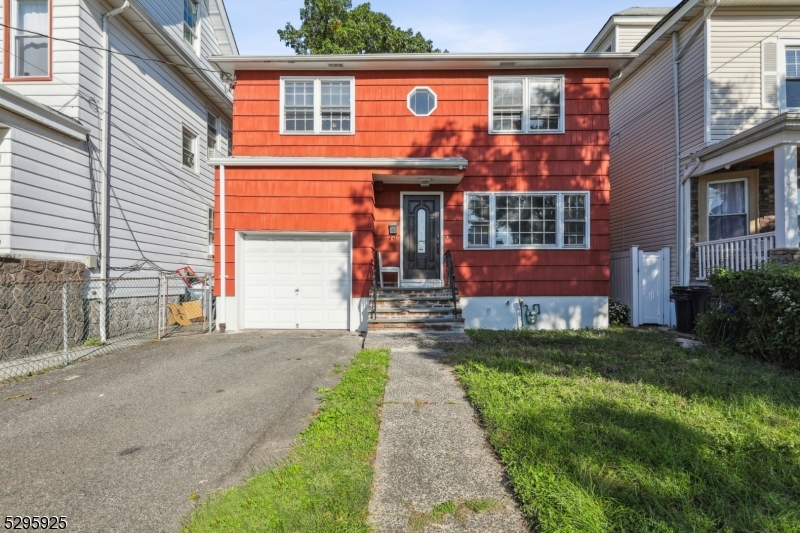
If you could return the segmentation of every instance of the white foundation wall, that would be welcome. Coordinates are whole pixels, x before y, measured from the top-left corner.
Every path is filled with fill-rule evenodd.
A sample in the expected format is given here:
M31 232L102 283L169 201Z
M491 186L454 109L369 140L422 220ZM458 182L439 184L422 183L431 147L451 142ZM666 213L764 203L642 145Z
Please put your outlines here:
M460 297L460 303L466 329L516 329L559 330L588 328L603 329L608 327L608 297L568 297L516 296L514 297ZM522 324L519 300L529 307L538 304L541 310L536 325Z
M226 324L226 332L240 331L242 328L239 323L237 300L235 296L230 296L225 298L224 304L224 318L222 308L223 300L220 296L216 298L216 302L217 324ZM369 298L352 297L351 301L350 314L350 331L356 331L363 332L367 331L367 327L369 304Z

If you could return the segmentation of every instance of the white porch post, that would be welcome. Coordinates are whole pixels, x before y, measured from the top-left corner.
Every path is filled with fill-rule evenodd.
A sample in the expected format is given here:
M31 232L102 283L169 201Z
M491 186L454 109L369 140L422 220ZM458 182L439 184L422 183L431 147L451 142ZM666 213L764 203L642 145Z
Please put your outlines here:
M795 248L800 247L800 230L798 226L798 188L797 184L798 174L797 145L781 145L774 149L775 210L776 234L776 248Z

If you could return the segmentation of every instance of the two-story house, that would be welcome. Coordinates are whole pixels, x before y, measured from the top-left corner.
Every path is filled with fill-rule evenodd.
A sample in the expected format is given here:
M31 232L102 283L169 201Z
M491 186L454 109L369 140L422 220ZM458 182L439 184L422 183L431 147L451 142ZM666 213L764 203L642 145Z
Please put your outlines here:
M232 101L231 84L207 58L214 55L238 53L222 0L17 0L5 0L3 10L3 80L0 86L0 246L2 283L28 281L46 267L53 275L43 278L54 282L62 272L82 273L86 265L94 277L153 276L158 269L171 270L187 265L199 272L211 272L212 263L214 169L206 163L210 157L227 154L230 148ZM21 270L20 260L28 261L33 271Z
M216 283L218 322L229 330L256 328L320 328L360 330L389 327L548 328L606 327L608 320L609 269L608 96L609 74L619 71L634 55L613 53L577 54L445 54L246 57L219 57L212 60L236 80L233 123L236 141L232 157L217 159L217 278L225 281Z
M610 102L611 204L611 251L620 254L634 246L653 251L669 247L671 263L662 273L647 272L668 277L666 285L703 284L712 270L721 266L734 270L751 268L769 259L783 261L798 256L797 156L800 92L800 1L684 0L665 14L631 50L639 56L612 77ZM653 322L674 323L674 316L651 314ZM654 298L655 292L645 279L643 298ZM605 28L587 51L599 50ZM662 292L658 297L663 301L669 295Z

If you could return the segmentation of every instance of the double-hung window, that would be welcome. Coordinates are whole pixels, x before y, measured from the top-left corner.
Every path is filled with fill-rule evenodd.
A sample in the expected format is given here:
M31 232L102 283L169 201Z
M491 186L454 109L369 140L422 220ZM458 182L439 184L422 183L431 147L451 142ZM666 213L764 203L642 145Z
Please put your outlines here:
M50 0L10 0L9 27L8 34L11 41L5 45L9 55L8 60L7 75L12 78L50 78L50 29L51 25Z
M213 258L214 252L214 240L215 236L214 221L214 208L208 208L208 256Z
M216 157L217 153L218 139L218 120L216 116L209 112L207 114L207 157L210 159Z
M589 247L589 195L585 192L474 192L465 194L465 248L505 249L524 248L577 248L584 249Z
M191 47L196 49L197 45L198 37L199 1L200 0L184 0L184 39Z
M490 77L490 133L562 133L564 129L564 76L532 76L530 77Z
M197 136L184 127L182 134L182 164L185 169L195 172L197 168L196 163L197 141Z
M746 236L748 232L749 219L748 208L748 179L743 179L708 182L707 196L708 200L708 240L711 241Z
M786 108L800 108L800 48L791 48L787 47L785 50L786 72L785 80L786 100Z
M354 134L354 78L281 78L281 133L290 134Z

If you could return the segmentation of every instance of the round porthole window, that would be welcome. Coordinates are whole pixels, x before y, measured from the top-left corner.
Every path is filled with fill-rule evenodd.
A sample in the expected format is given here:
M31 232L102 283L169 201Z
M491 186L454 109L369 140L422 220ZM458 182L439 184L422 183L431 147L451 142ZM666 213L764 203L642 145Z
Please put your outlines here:
M426 87L417 87L410 92L408 96L408 108L415 116L430 116L437 107L437 96L432 90Z

